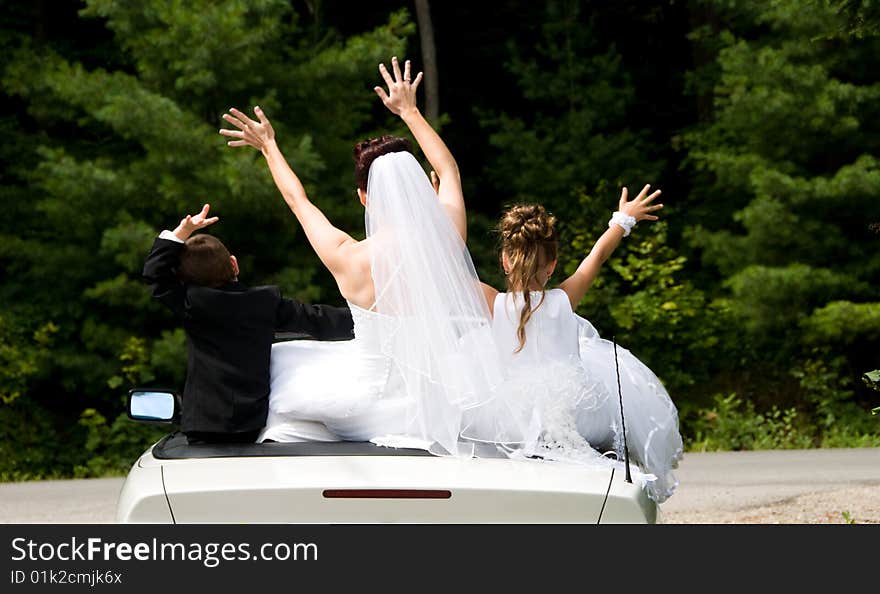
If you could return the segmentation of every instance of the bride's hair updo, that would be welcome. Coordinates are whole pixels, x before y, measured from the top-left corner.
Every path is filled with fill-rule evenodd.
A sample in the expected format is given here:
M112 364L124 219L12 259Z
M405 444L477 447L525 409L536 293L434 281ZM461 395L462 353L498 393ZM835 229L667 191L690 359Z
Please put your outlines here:
M377 138L368 139L358 143L353 150L353 155L355 162L355 175L358 188L366 193L369 170L372 163L378 157L388 153L404 151L412 152L411 144L407 139L389 135L384 135Z
M523 204L511 207L502 216L498 228L501 239L501 251L508 259L507 284L508 292L522 292L525 302L517 332L519 345L515 352L521 351L526 342L525 327L534 312L544 301L543 287L540 301L533 310L529 287L537 280L540 285L545 279L538 279L538 275L547 264L557 258L558 248L557 232L555 228L556 218L547 212L543 206L536 204Z

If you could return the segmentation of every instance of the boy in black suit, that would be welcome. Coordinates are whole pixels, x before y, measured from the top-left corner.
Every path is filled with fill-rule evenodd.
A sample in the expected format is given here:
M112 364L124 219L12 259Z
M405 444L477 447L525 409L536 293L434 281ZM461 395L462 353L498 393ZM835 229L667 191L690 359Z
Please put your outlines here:
M186 434L190 443L254 442L265 424L268 411L271 347L276 331L304 333L322 341L353 338L353 323L349 309L320 305L308 305L283 297L277 286L245 287L238 282L238 262L217 238L207 234L191 235L196 231L217 222L218 217L208 217L209 205L205 204L200 214L186 216L174 231L163 231L156 240L145 262L143 275L154 296L174 311L182 320L187 338L187 377L182 400L181 430Z

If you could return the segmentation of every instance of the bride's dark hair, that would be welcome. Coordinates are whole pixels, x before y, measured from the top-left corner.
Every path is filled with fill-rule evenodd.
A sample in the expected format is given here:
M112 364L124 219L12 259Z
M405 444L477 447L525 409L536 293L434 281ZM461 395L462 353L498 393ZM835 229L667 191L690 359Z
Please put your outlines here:
M355 162L355 175L358 188L366 192L369 170L372 163L378 157L388 153L404 151L412 152L411 144L407 139L390 135L384 135L377 138L368 139L358 143L354 148L353 155Z
M507 256L510 269L507 273L507 287L509 292L522 292L525 301L517 331L519 345L515 352L521 352L526 342L525 327L532 315L542 304L545 296L543 290L540 301L532 308L529 286L537 279L541 267L557 258L558 246L557 234L555 227L556 219L540 204L522 204L511 207L503 214L498 227L501 238L501 252Z

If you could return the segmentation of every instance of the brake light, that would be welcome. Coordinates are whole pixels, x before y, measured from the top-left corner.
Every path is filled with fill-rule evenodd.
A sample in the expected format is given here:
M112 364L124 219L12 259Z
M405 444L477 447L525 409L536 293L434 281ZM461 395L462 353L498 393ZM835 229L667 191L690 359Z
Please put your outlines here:
M447 490L410 490L388 489L328 489L323 491L324 498L343 498L366 499L447 499L451 498L451 491Z

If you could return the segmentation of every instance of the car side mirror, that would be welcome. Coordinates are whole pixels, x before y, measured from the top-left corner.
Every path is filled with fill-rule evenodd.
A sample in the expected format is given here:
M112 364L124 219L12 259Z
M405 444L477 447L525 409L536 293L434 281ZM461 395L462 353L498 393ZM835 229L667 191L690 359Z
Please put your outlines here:
M127 405L128 417L133 421L152 423L174 423L178 420L180 412L180 400L178 395L173 391L157 389L140 388L129 390Z

